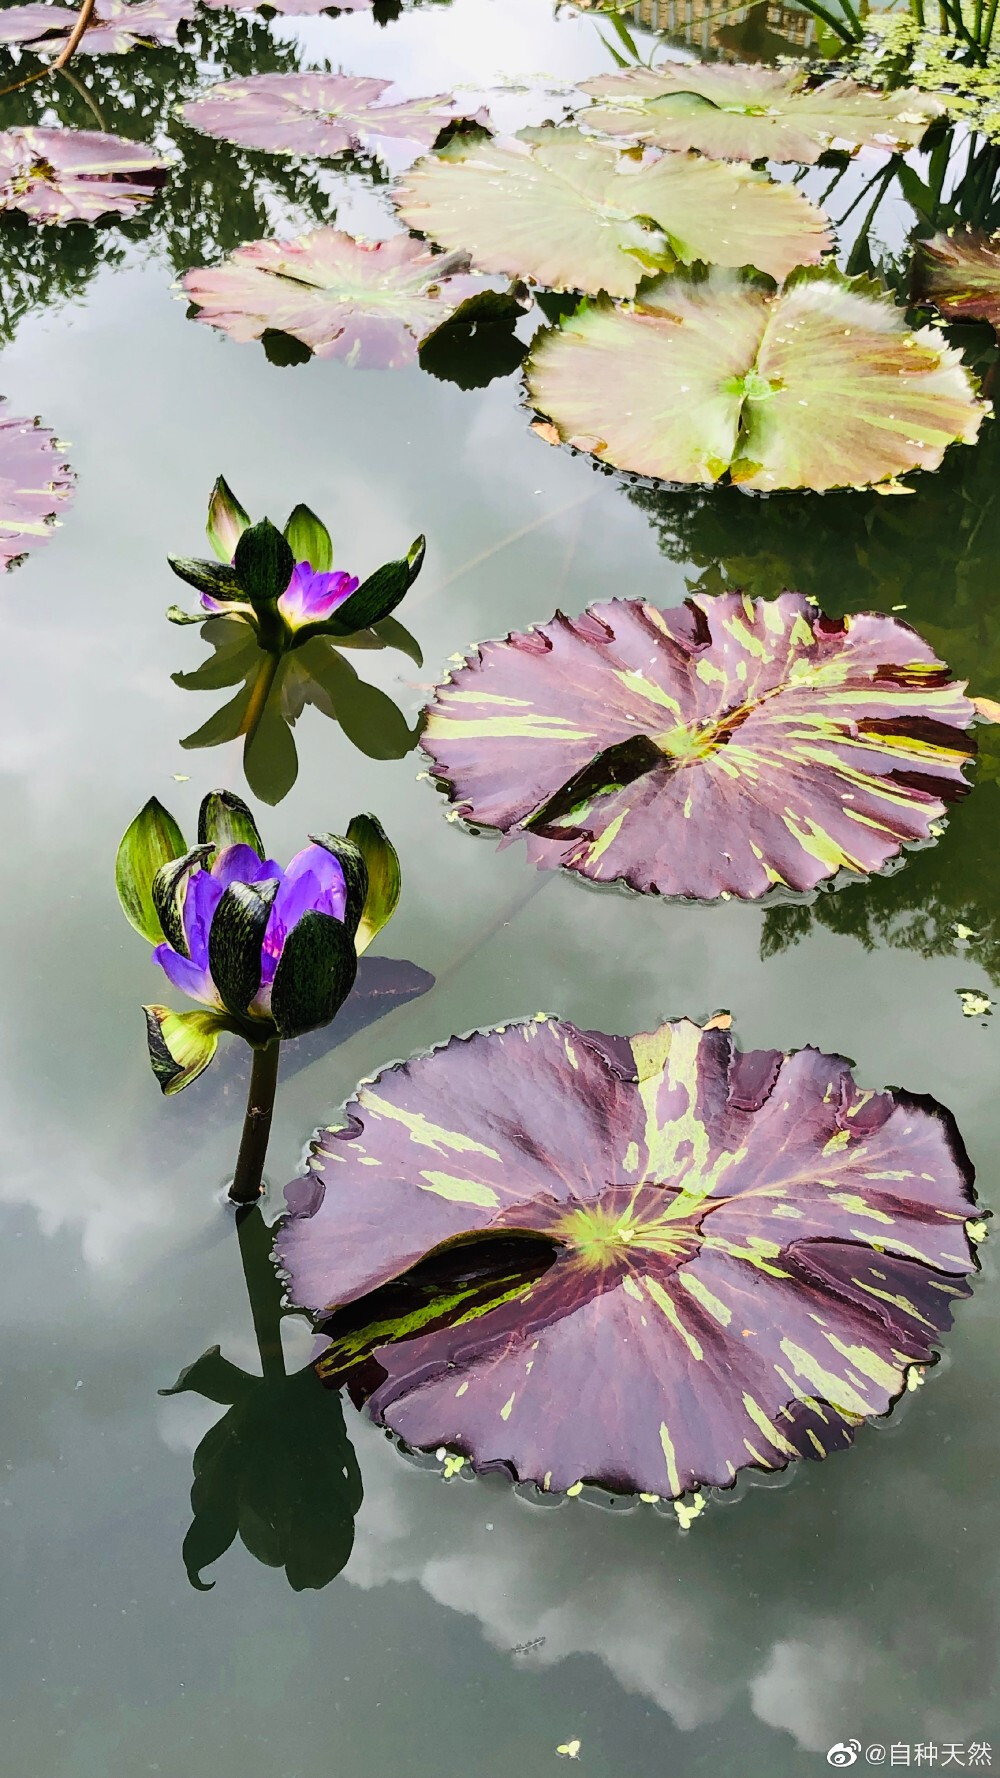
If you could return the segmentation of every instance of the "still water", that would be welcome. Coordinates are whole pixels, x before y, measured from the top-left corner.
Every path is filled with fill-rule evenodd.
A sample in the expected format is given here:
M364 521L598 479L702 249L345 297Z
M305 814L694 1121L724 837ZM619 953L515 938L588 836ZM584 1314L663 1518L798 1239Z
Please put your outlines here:
M112 874L119 833L153 793L192 831L204 789L245 789L238 744L200 752L179 746L230 695L175 685L206 656L198 631L171 629L162 611L178 595L164 556L199 553L206 495L221 471L250 510L280 519L302 499L331 525L338 564L364 573L426 531L428 564L401 612L424 654L352 654L360 679L393 699L409 729L450 655L476 641L616 593L674 605L691 588L802 589L834 612L901 607L976 692L1000 697L1000 448L992 426L908 498L643 494L532 437L516 374L470 390L414 370L361 373L333 360L281 367L187 319L175 276L280 222L391 231L378 170L298 170L178 132L188 158L168 188L162 217L71 243L56 230L6 238L2 393L56 428L80 477L76 503L54 540L5 582L0 792L7 836L0 1207L3 1238L4 1778L370 1778L553 1773L571 1740L590 1778L786 1778L823 1770L832 1743L1000 1743L996 1695L998 1303L988 1246L978 1287L926 1388L844 1454L714 1506L686 1533L657 1511L527 1503L498 1478L474 1482L407 1459L351 1409L274 1378L266 1410L242 1409L229 1455L254 1498L239 1540L191 1586L182 1561L194 1451L227 1408L196 1393L157 1394L210 1347L252 1375L261 1364L233 1223L218 1196L234 1153L247 1077L236 1047L180 1100L162 1101L148 1069L139 1005L158 993L146 948L120 917ZM404 896L337 1027L288 1051L268 1165L270 1219L314 1125L330 1119L362 1076L459 1031L544 1010L611 1032L731 1008L743 1047L816 1045L854 1058L861 1082L933 1094L956 1113L987 1205L996 1199L998 1020L963 1015L963 989L994 998L1000 984L997 762L987 753L943 840L894 875L793 909L664 906L530 873L517 846L500 851L449 823L414 751L380 759L363 694L352 737L315 707L297 720L298 781L277 808L253 804L275 857L370 807L386 824L403 860ZM213 73L318 63L397 79L408 94L571 81L609 66L594 21L538 0L453 0L379 24L369 15L213 25ZM191 55L162 50L103 64L94 84L105 128L149 137L199 81ZM265 1354L276 1371L274 1306L251 1242L246 1255ZM288 1319L282 1333L289 1377L309 1360L309 1329ZM551 114L551 101L509 93L511 121ZM83 127L94 118L68 88L57 117ZM0 125L28 117L21 94L4 101Z

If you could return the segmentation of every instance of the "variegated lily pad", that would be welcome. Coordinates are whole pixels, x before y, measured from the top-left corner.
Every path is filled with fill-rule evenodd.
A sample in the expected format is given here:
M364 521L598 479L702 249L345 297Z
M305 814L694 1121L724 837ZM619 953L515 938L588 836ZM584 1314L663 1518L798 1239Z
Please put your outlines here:
M813 1050L739 1052L722 1017L703 1028L684 1019L631 1039L606 1036L545 1016L471 1036L382 1072L347 1104L344 1127L319 1133L306 1178L292 1186L276 1249L293 1301L324 1320L331 1342L318 1370L368 1403L375 1419L417 1448L451 1447L479 1469L500 1468L549 1490L576 1492L583 1481L675 1499L705 1483L727 1488L742 1469L776 1470L847 1447L864 1421L883 1414L929 1361L976 1269L973 1172L950 1114L929 1098L860 1089L844 1059ZM505 1263L477 1273L477 1254L493 1246Z
M915 290L918 297L929 300L949 320L984 320L1000 333L1000 238L975 231L965 231L953 234L940 234L920 244L915 263Z
M914 147L943 106L925 94L907 88L887 94L861 87L847 79L813 85L808 65L779 69L743 64L668 63L656 68L638 68L581 82L581 87L596 103L577 117L586 128L674 150L693 149L721 159L814 162L832 145L899 149Z
M541 435L591 452L617 467L674 482L711 484L725 475L748 489L860 487L887 482L916 468L935 469L952 441L974 442L989 404L980 400L959 354L935 328L908 329L903 312L863 280L850 281L826 269L820 274L801 274L776 295L715 276L701 283L678 277L660 279L631 311L585 303L559 327L541 334L527 361L526 377L533 405L553 423Z
M74 54L79 55L108 55L125 53L138 45L176 45L180 24L195 18L195 0L99 0ZM24 44L34 50L59 50L77 22L78 12L63 6L30 4L10 8L0 14L0 44Z
M449 95L383 102L391 82L367 77L317 73L293 74L271 73L223 82L183 107L183 120L197 129L244 147L326 160L385 139L401 139L429 147L452 118Z
M98 132L29 127L0 133L0 210L20 210L37 222L56 225L76 220L91 222L109 214L127 218L149 200L164 180L166 162L143 145Z
M472 292L482 288L483 279L467 276L469 261L465 253L435 254L405 234L372 244L332 228L325 227L288 241L261 241L241 247L218 267L200 268L187 273L181 284L200 312L198 317L240 341L259 339L269 329L292 335L320 357L341 357L362 368L395 368L416 362L419 343L445 321Z
M48 541L60 511L72 500L76 480L56 436L36 419L9 416L0 397L0 568L9 569L19 564L29 551Z
M570 128L545 127L502 140L480 135L455 136L440 152L416 162L397 192L396 205L405 222L448 249L466 247L481 270L530 277L549 287L631 296L650 271L700 261L735 267L750 265L781 280L794 266L817 263L831 242L825 217L791 186L773 184L762 173L688 156L633 157Z
M462 818L528 841L529 855L541 868L564 867L598 882L622 882L639 892L700 899L761 897L774 885L805 893L843 871L861 874L879 870L907 844L933 838L947 804L967 793L963 767L975 749L966 732L975 719L974 707L927 644L906 624L876 613L829 620L803 595L787 591L771 602L735 594L695 596L665 612L639 600L611 600L572 620L561 615L529 632L483 644L438 690L427 712L422 745Z

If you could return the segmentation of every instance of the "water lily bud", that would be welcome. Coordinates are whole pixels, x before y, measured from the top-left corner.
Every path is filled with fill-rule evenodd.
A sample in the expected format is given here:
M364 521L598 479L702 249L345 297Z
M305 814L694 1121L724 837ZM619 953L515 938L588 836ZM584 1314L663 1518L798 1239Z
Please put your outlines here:
M227 565L231 564L239 540L244 531L250 527L251 520L234 495L222 476L218 476L210 499L206 531L212 548L219 560Z

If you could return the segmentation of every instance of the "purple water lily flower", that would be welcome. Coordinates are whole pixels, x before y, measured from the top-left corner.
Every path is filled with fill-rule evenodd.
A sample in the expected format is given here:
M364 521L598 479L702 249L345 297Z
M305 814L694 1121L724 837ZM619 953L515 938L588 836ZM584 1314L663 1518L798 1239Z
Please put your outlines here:
M308 624L325 620L358 589L359 579L344 571L316 572L307 560L295 563L288 586L276 602L278 610L292 632ZM201 592L202 609L213 615L238 612L253 613L253 605L239 601L221 601L209 592Z
M359 588L359 579L344 571L316 572L307 561L296 562L287 588L278 600L278 609L291 629L295 630L309 623L324 621Z
M219 852L211 868L195 868L187 882L182 919L189 956L185 957L168 942L157 945L151 954L174 986L205 1005L221 1010L224 1006L209 967L209 937L212 921L223 893L232 884L278 883L262 943L260 988L248 1008L250 1016L269 1017L272 984L288 935L306 912L312 910L344 920L347 895L344 871L339 860L322 846L311 844L298 853L284 869L274 860L260 858L250 844L236 843Z

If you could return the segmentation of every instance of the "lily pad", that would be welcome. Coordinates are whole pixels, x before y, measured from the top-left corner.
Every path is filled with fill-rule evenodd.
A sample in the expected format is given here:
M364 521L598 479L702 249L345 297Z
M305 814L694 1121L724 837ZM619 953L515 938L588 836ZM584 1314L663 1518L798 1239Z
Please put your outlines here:
M264 9L283 15L309 16L330 12L353 12L372 9L375 0L202 0L203 4L214 10L225 11L244 11Z
M0 132L0 210L20 210L38 223L61 224L77 220L92 222L108 214L127 218L148 201L163 182L167 163L143 145L98 132L30 127Z
M419 343L449 317L472 292L482 289L483 279L468 276L469 257L463 253L436 254L404 234L381 242L367 242L328 226L290 240L261 241L242 246L219 266L188 271L181 284L199 311L198 318L242 341L260 339L267 329L293 336L319 357L340 357L361 368L396 368L416 362Z
M374 1418L417 1448L447 1447L551 1491L577 1490L581 1481L676 1498L702 1484L729 1486L743 1468L775 1470L846 1447L863 1421L883 1414L928 1362L975 1270L973 1172L951 1115L929 1098L859 1089L845 1060L813 1050L739 1052L722 1017L702 1027L683 1019L627 1040L544 1017L459 1039L379 1074L347 1104L345 1126L319 1133L306 1178L293 1184L275 1248L294 1302L323 1320L332 1342L317 1368L368 1403ZM500 1240L535 1256L509 1285L410 1290L408 1311L394 1315L390 1286L452 1266L458 1279L471 1275L478 1246Z
M318 73L292 74L270 73L222 82L182 108L184 121L198 130L248 148L328 160L383 139L401 139L429 147L453 119L450 96L444 95L379 103L393 83L368 77Z
M538 338L527 361L526 379L533 405L553 423L541 436L579 446L617 467L674 482L712 484L726 474L747 489L863 487L887 482L916 468L935 469L952 441L974 442L990 404L980 400L960 355L935 328L908 329L903 312L865 280L849 280L825 268L821 273L796 275L778 295L716 275L700 283L680 277L660 279L630 311L592 302Z
M906 624L876 613L829 620L803 595L787 591L772 601L735 594L695 596L666 612L636 599L594 604L576 621L561 615L527 633L485 643L441 686L428 710L421 744L461 816L477 825L528 838L529 856L542 868L564 867L597 882L619 881L640 892L699 899L760 897L774 886L808 892L841 872L876 872L908 844L933 838L947 804L967 793L962 767L973 753L973 706L926 643Z
M73 498L75 478L56 436L36 419L9 416L0 397L0 568L9 569L19 564L30 550L48 541L60 512Z
M180 25L193 19L196 11L194 0L100 0L75 51L75 55L119 55L141 45L176 45ZM10 8L0 14L0 44L25 44L33 50L59 50L77 23L78 12L68 7L30 4Z
M813 164L829 147L901 149L915 147L942 107L936 100L909 88L886 94L865 88L848 79L812 84L809 66L775 68L746 64L668 63L656 68L638 68L581 82L581 89L597 102L576 117L586 128L674 150L691 149L726 160L770 160Z
M919 246L914 269L915 294L921 299L927 299L949 320L983 320L1000 332L1000 238L977 231L966 231L954 234L939 234Z
M687 155L634 157L571 128L544 127L501 140L477 134L455 136L443 149L416 162L397 191L396 205L405 222L446 248L466 247L482 271L529 277L548 287L631 296L650 271L701 261L735 267L750 265L781 280L796 265L817 263L832 241L825 217L791 186L771 183L764 174Z

